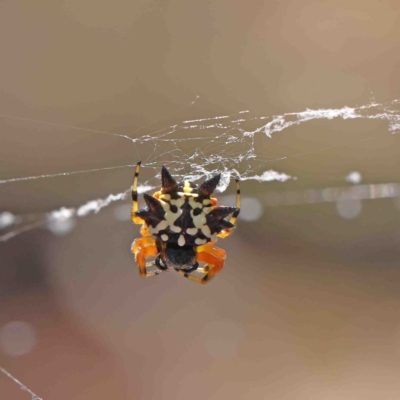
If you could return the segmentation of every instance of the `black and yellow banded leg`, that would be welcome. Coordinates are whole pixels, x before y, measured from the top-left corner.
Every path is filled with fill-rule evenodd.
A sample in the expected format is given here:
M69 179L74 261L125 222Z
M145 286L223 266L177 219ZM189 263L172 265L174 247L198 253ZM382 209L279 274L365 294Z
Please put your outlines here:
M236 179L236 206L237 210L233 213L232 217L231 217L229 222L230 222L235 225L236 221L237 218L240 212L241 204L241 200L240 183L239 179Z
M208 269L206 274L202 277L196 276L191 273L188 273L182 270L177 271L181 276L185 277L189 280L197 283L204 284L208 283L216 274L214 268L214 266L208 266Z
M231 218L230 218L229 222L235 225L238 216L240 212L241 203L240 182L237 178L236 181L236 206L237 210L233 213ZM221 231L219 234L217 234L218 237L225 238L229 236L233 231L233 228L232 228Z
M133 179L132 190L132 207L131 214L132 222L136 224L143 224L143 219L137 216L136 213L138 210L138 195L137 191L138 179L140 170L141 162L139 161L136 166L134 180Z

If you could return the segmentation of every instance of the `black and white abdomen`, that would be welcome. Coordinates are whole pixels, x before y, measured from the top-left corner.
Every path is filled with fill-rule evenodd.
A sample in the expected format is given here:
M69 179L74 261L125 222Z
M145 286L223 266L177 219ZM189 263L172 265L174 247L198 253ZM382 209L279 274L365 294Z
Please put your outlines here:
M167 194L161 195L159 199L164 211L163 219L154 227L149 226L149 232L160 239L164 242L175 243L180 246L199 246L216 239L217 232L212 232L208 224L207 215L212 211L213 207L210 199L199 199L197 193L189 194L177 192L175 196Z
M150 234L158 238L164 243L175 244L181 247L187 246L194 247L203 245L211 241L215 241L219 233L224 230L233 228L235 226L224 218L239 210L235 207L216 206L216 199L211 200L210 196L219 181L220 175L215 176L198 187L193 183L186 181L178 185L164 168L163 172L163 189L152 196L144 194L144 199L148 207L137 211L136 215L144 220L145 226Z

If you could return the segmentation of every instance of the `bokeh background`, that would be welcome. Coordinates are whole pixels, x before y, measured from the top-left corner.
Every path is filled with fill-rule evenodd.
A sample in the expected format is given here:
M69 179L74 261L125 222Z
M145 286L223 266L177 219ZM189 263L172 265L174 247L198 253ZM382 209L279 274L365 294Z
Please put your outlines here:
M140 278L129 248L140 229L120 217L129 205L129 199L103 209L100 213L79 220L69 235L58 236L45 229L32 229L0 245L0 364L43 399L196 399L305 399L382 400L398 399L400 367L400 214L398 198L375 199L372 193L377 184L399 183L400 152L399 137L390 133L386 120L318 120L293 127L257 144L263 156L293 155L270 167L298 178L284 183L243 182L244 208L235 235L218 243L228 252L226 267L211 284L200 287L171 272L146 281ZM0 180L136 163L137 151L120 138L77 130L73 126L139 137L156 129L193 117L187 107L198 95L202 100L194 115L215 116L250 110L256 115L274 115L314 108L337 108L367 104L373 96L378 103L400 98L400 3L396 0L331 1L285 0L281 1L84 0L78 1L6 0L0 1ZM132 179L132 168L0 184L0 211L36 216L64 206L71 207L127 189ZM325 202L270 206L269 193L279 199L286 193L352 187L345 177L355 170L372 192L369 200L348 202ZM0 373L0 398L17 400L31 397L11 380ZM143 167L143 179L151 179L157 171ZM146 148L136 150L146 158Z

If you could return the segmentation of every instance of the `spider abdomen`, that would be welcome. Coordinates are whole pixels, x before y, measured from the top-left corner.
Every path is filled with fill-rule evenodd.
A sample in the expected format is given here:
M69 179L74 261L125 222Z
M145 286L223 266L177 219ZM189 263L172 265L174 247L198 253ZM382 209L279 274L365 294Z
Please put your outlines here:
M199 246L216 239L216 232L213 234L207 225L207 215L213 207L210 199L200 199L197 193L192 193L176 192L169 194L161 194L158 199L164 211L163 219L159 221L155 226L149 226L149 232L153 235L159 238L164 242L172 243L181 246Z

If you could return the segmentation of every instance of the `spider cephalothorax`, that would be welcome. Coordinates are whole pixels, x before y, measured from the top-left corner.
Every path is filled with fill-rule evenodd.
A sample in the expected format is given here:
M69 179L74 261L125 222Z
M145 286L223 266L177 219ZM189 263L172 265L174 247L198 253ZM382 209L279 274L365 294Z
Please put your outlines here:
M144 193L146 208L138 210L137 195L137 184L140 167L140 161L137 165L132 191L133 206L132 211L132 219L134 223L143 224L141 231L143 238L135 239L131 250L135 254L141 277L153 276L170 267L192 280L202 283L206 283L217 273L222 269L225 257L225 251L212 246L218 237L227 237L231 233L240 210L240 193L239 184L237 180L237 202L236 207L217 206L217 200L211 196L220 180L220 174L204 182L200 186L188 181L177 183L165 167L161 168L162 188L151 196ZM189 274L195 270L205 274L202 278ZM156 256L154 263L146 263L146 258ZM148 271L146 267L155 266L156 270ZM207 263L204 267L199 267L199 261ZM232 215L229 221L225 218Z

